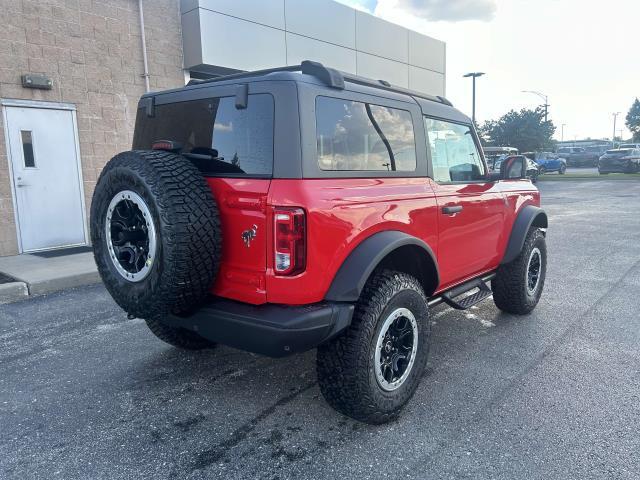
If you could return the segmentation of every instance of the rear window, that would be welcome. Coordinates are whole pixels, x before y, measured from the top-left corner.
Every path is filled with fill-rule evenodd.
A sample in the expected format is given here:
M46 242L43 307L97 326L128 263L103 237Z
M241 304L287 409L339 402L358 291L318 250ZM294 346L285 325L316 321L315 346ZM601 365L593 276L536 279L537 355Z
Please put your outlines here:
M155 117L147 117L144 110L139 110L137 118L133 145L133 149L150 149L153 143L160 140L168 140L182 144L182 153L186 154L204 173L221 174L271 176L273 167L274 105L273 97L268 94L255 94L249 96L247 109L235 109L235 97L211 98L155 106Z
M415 142L412 118L409 111L360 102L324 97L318 97L316 101L316 118L317 152L319 166L322 170L355 171L416 171L416 157Z

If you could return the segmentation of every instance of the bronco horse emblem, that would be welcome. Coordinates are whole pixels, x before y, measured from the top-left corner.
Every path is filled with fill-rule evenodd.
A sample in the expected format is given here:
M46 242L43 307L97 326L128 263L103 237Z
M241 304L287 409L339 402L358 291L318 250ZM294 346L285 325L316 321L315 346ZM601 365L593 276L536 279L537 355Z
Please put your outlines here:
M252 240L256 238L257 232L257 225L254 224L251 229L246 230L242 232L241 236L244 243L247 248L250 247L250 244Z

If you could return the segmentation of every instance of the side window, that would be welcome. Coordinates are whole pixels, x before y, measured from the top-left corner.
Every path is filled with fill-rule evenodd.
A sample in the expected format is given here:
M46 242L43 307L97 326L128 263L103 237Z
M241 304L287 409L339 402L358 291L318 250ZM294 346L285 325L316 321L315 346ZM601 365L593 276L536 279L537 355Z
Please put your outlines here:
M473 133L470 126L424 117L425 124L433 167L434 180L438 182L459 182L483 180L486 176L485 167L473 138Z
M182 147L181 153L188 154L190 159L205 173L225 173L237 175L271 175L273 165L274 101L270 94L251 94L246 109L236 110L234 97L213 98L157 105L154 117L148 118L142 109L138 111L133 145L134 149L150 149L154 143L160 140L167 140L178 142Z
M319 96L316 101L316 136L318 163L321 170L356 171L416 171L416 157L415 142L412 118L409 111L359 102Z

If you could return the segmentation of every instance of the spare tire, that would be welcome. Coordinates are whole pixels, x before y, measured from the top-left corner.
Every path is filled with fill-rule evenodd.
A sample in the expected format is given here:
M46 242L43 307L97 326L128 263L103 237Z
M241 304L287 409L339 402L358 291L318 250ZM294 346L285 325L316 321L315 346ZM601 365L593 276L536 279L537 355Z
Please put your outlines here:
M197 308L207 296L218 270L222 245L219 211L211 191L200 171L183 156L163 151L129 151L117 155L109 161L99 177L93 197L91 209L91 234L95 260L101 277L112 298L130 315L140 318L158 320L169 314L185 314Z

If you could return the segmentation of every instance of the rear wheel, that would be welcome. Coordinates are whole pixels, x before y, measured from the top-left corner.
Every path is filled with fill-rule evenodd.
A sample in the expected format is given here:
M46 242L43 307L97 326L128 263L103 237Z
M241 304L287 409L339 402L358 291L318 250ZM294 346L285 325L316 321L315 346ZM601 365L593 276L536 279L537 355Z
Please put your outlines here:
M491 283L494 301L497 307L506 312L521 315L529 313L534 309L538 302L542 293L546 276L547 251L544 235L540 229L533 227L529 231L524 243L523 249L517 258L508 264L501 265Z
M380 424L395 418L414 393L422 376L427 362L430 334L430 328L427 298L418 280L408 274L385 270L374 274L365 287L357 304L352 323L344 334L332 341L318 347L317 356L317 371L319 386L324 397L331 406L340 412L353 418L367 423Z

